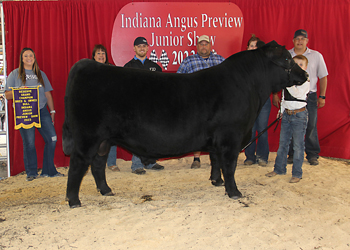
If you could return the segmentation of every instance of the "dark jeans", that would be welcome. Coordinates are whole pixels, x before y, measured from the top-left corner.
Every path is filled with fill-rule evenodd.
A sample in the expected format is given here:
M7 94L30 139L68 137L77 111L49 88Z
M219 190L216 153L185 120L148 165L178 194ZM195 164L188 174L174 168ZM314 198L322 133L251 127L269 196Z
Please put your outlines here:
M115 166L116 166L117 152L116 153L117 149L117 146L111 146L108 156L107 161L107 165L108 167Z
M54 156L57 139L57 137L54 126L52 122L51 116L46 106L40 110L41 128L37 128L43 138L45 143L43 161L43 166L41 175L53 176L58 173L55 167L54 162ZM19 129L23 142L23 157L26 173L28 177L32 176L36 177L38 175L37 168L37 157L35 145L35 127L28 129L21 128Z
M308 122L305 137L305 146L306 158L309 160L313 158L319 158L320 148L318 137L317 126L317 109L318 111L317 102L317 93L313 92L309 93L307 101L308 118ZM289 155L291 157L293 157L294 151L293 153L293 148L294 147L290 146Z
M260 160L262 160L266 162L268 161L269 152L268 135L267 131L261 135L258 139L257 142L255 141L248 147L245 150L246 160L250 160L254 162L255 163L259 161ZM268 125L269 116L271 108L271 103L270 98L269 98L262 108L262 109L254 124L252 131L252 139L256 136L256 132L260 133L260 132L264 130Z

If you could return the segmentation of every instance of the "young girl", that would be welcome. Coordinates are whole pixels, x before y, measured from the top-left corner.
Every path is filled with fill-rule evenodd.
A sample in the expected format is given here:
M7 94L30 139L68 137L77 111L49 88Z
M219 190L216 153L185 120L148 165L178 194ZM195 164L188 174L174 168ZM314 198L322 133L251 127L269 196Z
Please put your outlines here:
M36 60L35 54L33 50L29 48L24 48L20 54L19 68L12 71L9 76L5 88L5 95L7 99L13 99L11 87L22 87L27 86L34 87L41 85L39 88L39 98L40 112L41 126L38 130L44 139L45 143L42 171L40 177L58 177L65 176L57 171L54 164L54 156L57 139L57 137L53 123L54 121L55 113L53 99L51 93L52 87L45 73L40 70ZM37 158L35 144L35 127L28 129L21 128L19 129L23 142L23 157L26 173L27 174L26 181L31 181L38 178L37 163ZM47 107L49 107L50 113L47 108Z

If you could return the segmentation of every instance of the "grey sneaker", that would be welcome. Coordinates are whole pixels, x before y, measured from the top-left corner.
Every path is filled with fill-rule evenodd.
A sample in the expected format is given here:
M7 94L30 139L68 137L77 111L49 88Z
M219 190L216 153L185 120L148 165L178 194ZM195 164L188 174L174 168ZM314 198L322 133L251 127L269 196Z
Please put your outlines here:
M38 179L39 178L44 178L49 177L49 176L45 174L40 174L42 175L38 175L36 178Z
M146 174L146 172L143 168L139 168L137 169L132 171L132 173L140 175Z
M261 160L259 160L258 163L259 166L266 167L267 165L267 161Z
M318 158L312 158L308 160L309 164L312 165L319 165L319 163L317 159Z
M157 163L153 166L151 166L153 167L149 169L153 170L163 170L164 168L164 166L162 166Z
M58 173L53 176L49 176L52 177L64 177L64 174L58 172Z
M191 169L197 169L201 167L201 163L198 161L193 161L192 166L191 164Z
M251 160L246 159L244 162L244 165L251 165L255 163Z
M32 181L37 178L36 177L36 176L27 176L26 179L26 181Z

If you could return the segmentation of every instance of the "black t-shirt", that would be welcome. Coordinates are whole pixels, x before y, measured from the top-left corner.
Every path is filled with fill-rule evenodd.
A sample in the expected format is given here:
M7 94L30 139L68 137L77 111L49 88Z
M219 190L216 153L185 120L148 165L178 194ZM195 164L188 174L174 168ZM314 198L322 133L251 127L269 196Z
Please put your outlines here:
M128 62L123 66L125 67L136 68L141 69L153 71L157 71L162 72L162 71L161 67L157 64L153 62L148 59L145 59L144 64L139 60L135 60L135 58L134 58Z

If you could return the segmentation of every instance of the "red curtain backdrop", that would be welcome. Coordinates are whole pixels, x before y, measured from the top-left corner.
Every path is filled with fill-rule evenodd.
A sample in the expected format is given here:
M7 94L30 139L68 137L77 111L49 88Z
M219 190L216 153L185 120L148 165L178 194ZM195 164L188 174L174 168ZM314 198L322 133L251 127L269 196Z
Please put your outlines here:
M350 64L350 55L347 44L350 40L349 24L350 0L293 0L231 0L242 9L245 28L244 32L242 50L245 50L246 44L252 33L256 35L266 42L275 40L289 49L293 47L292 41L295 30L302 28L307 30L309 35L309 47L319 51L323 54L329 71L326 106L318 111L318 128L322 156L350 159L350 72L348 68ZM55 126L58 138L55 156L56 167L69 166L69 157L64 155L62 148L62 127L64 119L64 99L66 83L70 69L74 63L83 58L91 58L91 53L94 45L99 43L104 44L110 54L111 36L114 21L120 9L125 5L136 1L126 0L77 0L75 1L31 2L3 1L5 18L7 74L18 67L20 50L24 47L30 47L35 51L40 68L47 74L54 89L52 93L54 100L56 112ZM22 141L19 132L14 130L12 104L10 100L9 105L9 135L11 176L24 171ZM269 137L270 151L278 151L279 131L269 130ZM39 168L42 163L43 141L38 132L36 142ZM130 153L118 148L118 158L130 159ZM273 107L270 116L270 122L274 120L278 109ZM225 2L223 1L189 1L183 0L183 2ZM151 2L171 2L171 0L153 0ZM94 105L94 97L92 96L90 105ZM91 113L92 120L95 114Z

